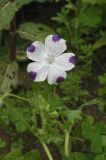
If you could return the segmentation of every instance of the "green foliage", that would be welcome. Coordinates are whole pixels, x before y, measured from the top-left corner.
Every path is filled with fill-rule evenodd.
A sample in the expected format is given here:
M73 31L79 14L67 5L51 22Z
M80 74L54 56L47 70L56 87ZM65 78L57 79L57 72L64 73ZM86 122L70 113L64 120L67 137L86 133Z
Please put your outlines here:
M81 111L79 110L66 110L62 112L62 115L66 117L67 117L67 120L72 124L70 125L74 125L76 121L77 120L81 120L82 119L81 115Z
M28 151L25 155L24 153L24 160L40 160L40 156L38 151L37 150L33 150L29 152Z
M100 25L101 19L101 15L102 11L99 7L95 6L90 6L92 7L86 8L86 11L81 13L78 18L79 23L81 23L81 25L91 27L97 27L98 25L99 23Z
M21 158L22 154L21 150L17 149L18 150L14 150L6 155L4 158L4 160L15 160L20 159L18 160L23 160L22 156Z
M105 4L106 2L105 0L83 0L81 1L85 3L98 4Z
M106 100L105 102L106 92L106 75L104 72L104 74L99 76L98 78L99 80L99 84L102 86L98 89L99 101L98 106L99 110L103 112L105 110Z
M16 62L12 62L8 64L9 65L5 64L4 67L2 63L1 65L1 74L3 71L3 76L1 76L0 83L0 91L3 95L3 93L7 93L11 91L11 88L16 86L17 84L18 78L17 80L18 68L18 64ZM7 69L5 66L5 65L7 65Z
M19 149L23 149L24 145L24 139L21 137L20 136L17 140L13 140L11 143L11 150L17 149L21 148Z
M63 92L65 95L65 101L70 101L71 104L76 105L75 101L76 103L79 99L81 95L82 96L86 95L86 91L84 92L85 91L81 88L82 78L81 80L81 75L82 73L78 71L74 72L72 72L68 74L68 76L66 80L60 87L63 91Z
M93 46L93 50L95 50L101 47L106 45L106 33L103 33L102 37L95 42Z
M0 148L4 148L6 146L6 142L1 138L0 139Z
M76 0L78 1L65 0L65 3L58 0L51 1L53 5L59 5L62 3L62 8L58 7L58 13L51 18L55 23L55 25L51 27L42 23L43 22L38 23L32 22L31 18L29 23L26 18L24 22L20 23L16 30L17 46L17 57L21 60L20 66L24 65L22 61L27 59L26 58L25 48L32 42L36 40L44 41L45 37L50 34L58 34L63 37L67 41L69 52L73 51L76 55L77 63L76 67L73 71L69 72L66 80L61 84L57 86L48 86L47 82L41 83L35 83L31 91L19 85L19 89L15 91L17 95L10 93L13 88L17 86L17 82L18 66L16 62L8 63L5 58L5 54L9 49L7 44L9 40L7 32L3 32L0 37L3 44L1 53L3 60L0 59L0 92L2 93L0 96L0 126L10 137L11 144L6 143L5 138L0 139L0 148L5 149L9 144L12 151L6 155L1 155L0 160L41 160L37 150L33 150L29 152L25 153L27 149L25 134L30 132L31 138L48 145L53 144L61 155L63 160L102 160L106 159L106 128L104 124L106 100L106 75L105 73L98 75L99 70L95 73L97 63L100 59L97 57L104 55L101 47L106 45L106 36L104 31L105 25L104 21L105 13L105 0ZM4 29L10 22L15 14L23 5L28 4L33 1L44 2L47 0L15 0L13 3L6 0L0 0L0 30ZM69 148L69 156L64 150L64 144L65 142ZM98 109L103 112L98 113ZM30 137L28 137L28 142L30 141ZM33 145L28 147L34 148ZM66 137L66 132L69 135ZM105 72L104 68L102 72ZM21 148L23 150L22 154Z
M95 159L96 160L105 160L106 158L106 154L100 154L96 156Z
M83 123L82 126L82 133L83 137L91 142L90 149L92 152L97 153L102 153L104 145L102 138L102 137L106 132L106 128L104 124L102 123L96 123L95 125L91 125L87 123ZM98 126L98 130L97 128ZM98 144L100 145L97 145Z
M4 155L3 160L40 160L39 152L37 150L33 150L24 154L21 153L23 152L19 149L15 149L17 150L14 150L9 153L5 156Z
M54 30L53 32L53 29L52 29L48 26L44 24L38 23L26 22L22 24L21 23L19 30L16 32L18 32L20 37L24 39L32 41L32 42L36 40L40 40L40 41L44 40L45 37L50 34L53 34Z
M88 159L86 154L80 153L81 152L77 152L75 153L74 154L74 159L77 160L87 160Z
M34 1L43 2L46 0L15 0L14 2L10 2L6 0L4 1L0 0L0 4L3 4L1 5L0 6L0 30L4 29L7 25L9 25L10 22L15 14L22 6Z
M12 19L15 14L19 9L21 6L22 8L22 5L26 4L30 2L31 2L31 0L27 0L21 1L17 0L19 1L15 0L14 2L10 2L6 1L5 0L4 5L1 6L0 11L0 19L1 23L0 24L0 30L1 30L9 24L9 23Z

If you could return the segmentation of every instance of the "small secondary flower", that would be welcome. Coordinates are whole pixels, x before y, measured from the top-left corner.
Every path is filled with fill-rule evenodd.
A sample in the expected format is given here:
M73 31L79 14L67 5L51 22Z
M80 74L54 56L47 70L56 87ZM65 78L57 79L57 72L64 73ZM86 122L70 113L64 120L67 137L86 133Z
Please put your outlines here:
M28 72L31 79L36 82L40 81L44 81L47 78L49 84L57 84L61 82L63 82L66 77L67 76L66 71L68 71L75 67L76 59L74 53L62 53L67 49L66 45L66 41L58 36L59 35L50 35L45 38L45 45L41 42L40 41L36 41L30 45L27 49L27 55L30 60L31 60L35 62L30 63L27 68L27 72Z

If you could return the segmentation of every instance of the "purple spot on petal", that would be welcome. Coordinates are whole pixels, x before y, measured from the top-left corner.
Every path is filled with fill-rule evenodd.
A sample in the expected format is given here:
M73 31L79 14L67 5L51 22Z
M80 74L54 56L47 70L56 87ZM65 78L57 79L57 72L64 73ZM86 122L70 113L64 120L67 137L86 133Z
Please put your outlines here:
M58 83L60 83L64 81L64 77L61 76L57 78L56 81Z
M32 79L30 80L35 80L36 76L37 76L36 72L31 71L30 73L29 71L29 77Z
M61 38L57 35L53 35L52 37L52 41L56 42L60 40Z
M27 49L28 52L34 52L35 50L35 46L34 45L30 45Z
M73 64L76 64L76 57L75 56L71 56L69 59L69 62Z

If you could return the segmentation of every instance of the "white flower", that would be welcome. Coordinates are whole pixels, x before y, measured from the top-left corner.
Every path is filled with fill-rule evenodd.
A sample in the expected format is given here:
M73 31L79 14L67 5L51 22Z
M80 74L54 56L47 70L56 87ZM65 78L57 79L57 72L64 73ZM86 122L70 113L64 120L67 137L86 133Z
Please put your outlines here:
M64 81L64 80L66 77L67 76L66 71L68 71L75 67L75 55L72 53L67 53L61 54L67 49L65 40L61 38L57 35L50 35L46 37L45 41L45 45L41 42L40 41L36 41L30 45L27 49L27 55L30 60L35 61L35 62L30 63L27 68L27 72L29 73L30 78L34 81L38 82L39 81L43 81L47 78L49 84L57 84L60 82Z

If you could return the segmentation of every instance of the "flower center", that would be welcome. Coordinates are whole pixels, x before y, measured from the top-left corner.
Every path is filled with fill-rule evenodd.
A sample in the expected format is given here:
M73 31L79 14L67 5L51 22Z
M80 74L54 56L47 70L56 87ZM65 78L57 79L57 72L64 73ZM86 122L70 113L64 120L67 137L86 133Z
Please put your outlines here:
M47 59L46 57L46 61L48 64L52 64L55 60L55 57L51 55L48 55Z

